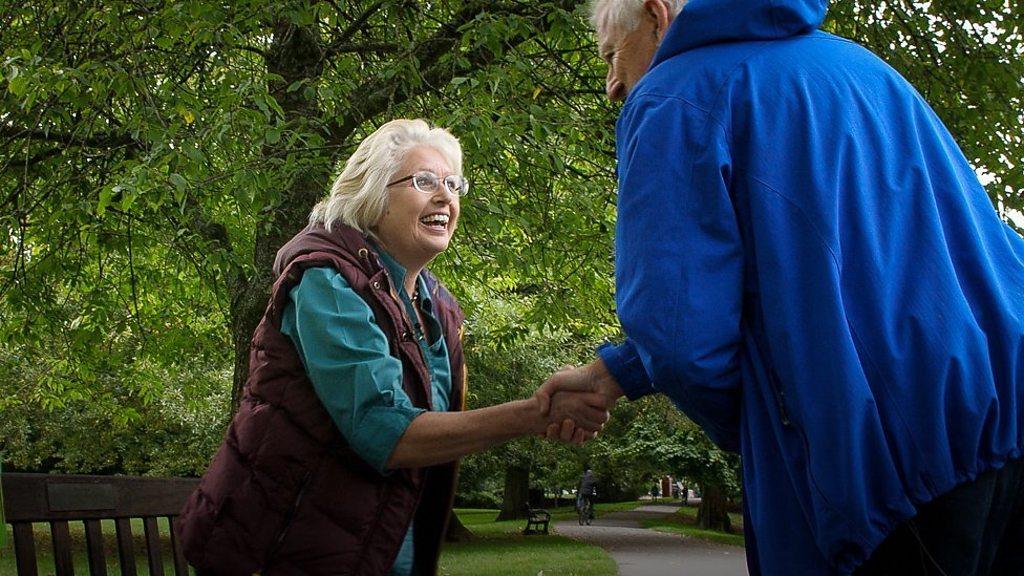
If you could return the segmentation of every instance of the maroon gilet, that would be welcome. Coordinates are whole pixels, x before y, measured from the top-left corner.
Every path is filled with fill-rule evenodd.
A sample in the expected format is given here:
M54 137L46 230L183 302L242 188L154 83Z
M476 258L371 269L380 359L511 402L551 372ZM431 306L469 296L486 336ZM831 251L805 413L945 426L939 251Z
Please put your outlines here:
M274 268L277 277L268 306L251 342L249 375L240 404L218 451L175 525L188 560L204 574L304 574L387 575L411 522L415 519L415 564L420 574L435 575L442 540L454 497L458 462L425 468L401 469L383 476L363 461L348 445L316 395L292 341L280 332L280 321L290 293L307 268L329 266L337 270L370 307L390 346L390 353L402 361L404 389L415 406L430 409L431 388L427 365L388 275L362 234L338 223L329 234L321 225L310 225L280 249ZM465 409L465 371L460 333L464 317L453 297L430 273L424 275L447 341L452 375L450 410Z

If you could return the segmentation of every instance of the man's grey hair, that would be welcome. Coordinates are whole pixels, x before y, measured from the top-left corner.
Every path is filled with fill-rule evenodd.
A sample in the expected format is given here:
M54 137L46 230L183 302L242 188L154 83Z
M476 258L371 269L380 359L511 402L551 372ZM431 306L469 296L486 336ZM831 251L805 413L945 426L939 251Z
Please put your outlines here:
M329 196L315 206L310 215L310 223L322 223L329 231L336 220L371 235L371 229L378 224L386 209L388 200L387 187L404 161L406 154L415 147L424 146L437 150L445 159L455 174L462 175L462 152L460 144L455 137L443 128L431 127L423 120L396 119L384 124L361 142L355 151L347 160L344 169L333 183Z
M590 22L593 29L599 33L610 28L618 30L623 33L628 33L636 29L639 24L643 8L644 0L592 0L590 6ZM687 0L658 0L667 6L672 17L678 16Z

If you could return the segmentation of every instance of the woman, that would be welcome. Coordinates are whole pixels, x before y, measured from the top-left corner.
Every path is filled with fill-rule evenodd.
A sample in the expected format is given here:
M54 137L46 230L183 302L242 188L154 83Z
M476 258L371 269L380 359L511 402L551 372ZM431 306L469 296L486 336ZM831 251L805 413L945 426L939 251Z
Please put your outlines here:
M249 376L242 400L221 447L177 524L187 557L201 572L220 574L434 574L454 494L457 457L527 434L558 436L558 425L570 413L568 403L556 401L546 417L546 399L537 397L464 412L466 382L461 337L463 315L454 299L424 266L448 247L459 217L460 199L470 188L462 174L461 146L453 136L420 120L395 120L384 125L361 143L333 185L330 195L313 209L308 226L279 250L274 267L277 275L268 308L252 339ZM601 409L574 413L578 426L597 431L608 416Z

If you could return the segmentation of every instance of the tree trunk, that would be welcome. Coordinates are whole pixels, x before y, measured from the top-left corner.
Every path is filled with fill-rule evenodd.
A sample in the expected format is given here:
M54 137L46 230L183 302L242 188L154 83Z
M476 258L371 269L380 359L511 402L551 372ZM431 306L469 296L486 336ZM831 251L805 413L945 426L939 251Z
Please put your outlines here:
M329 178L334 162L328 152L313 151L310 157L302 159L303 169L283 176L279 181L287 182L276 203L265 205L255 236L252 275L240 274L232 286L231 327L235 358L232 404L232 412L236 411L249 370L249 344L254 331L265 311L274 279L272 269L277 250L305 225L309 214L316 201L327 194L330 183ZM268 81L268 90L282 109L287 126L299 130L309 130L321 114L314 90L286 90L300 80L313 86L322 73L322 51L317 30L312 26L298 26L286 18L271 24L273 39L266 56L266 65L272 79ZM276 142L264 144L262 149L268 171L274 169L275 159L287 156L289 144L282 138Z
M702 485L702 497L698 512L697 522L700 528L725 532L731 532L731 522L726 509L726 498L724 493L719 487L712 484Z
M445 537L445 542L468 542L473 539L473 535L471 531L463 525L453 510L450 514L449 521Z
M502 508L498 517L497 521L517 519L525 517L525 508L528 501L529 481L529 468L521 465L509 464L506 468Z

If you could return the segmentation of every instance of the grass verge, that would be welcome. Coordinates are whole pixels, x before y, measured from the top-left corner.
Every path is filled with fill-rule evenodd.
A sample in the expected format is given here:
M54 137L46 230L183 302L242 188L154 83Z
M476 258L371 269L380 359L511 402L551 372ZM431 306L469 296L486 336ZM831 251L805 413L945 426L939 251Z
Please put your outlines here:
M482 576L536 576L540 574L566 576L612 576L618 573L616 564L601 548L556 535L541 535L523 536L521 533L526 521L518 520L495 522L498 510L457 509L456 512L463 523L474 535L474 540L466 543L448 543L443 549L440 566L440 574L447 576L477 575ZM573 517L575 513L571 507L552 509L552 522Z
M744 547L745 543L743 534L734 534L702 529L696 525L697 507L683 506L675 514L661 518L645 520L641 522L642 527L662 532L674 533L718 543ZM742 515L729 513L734 529L738 527L742 531Z

